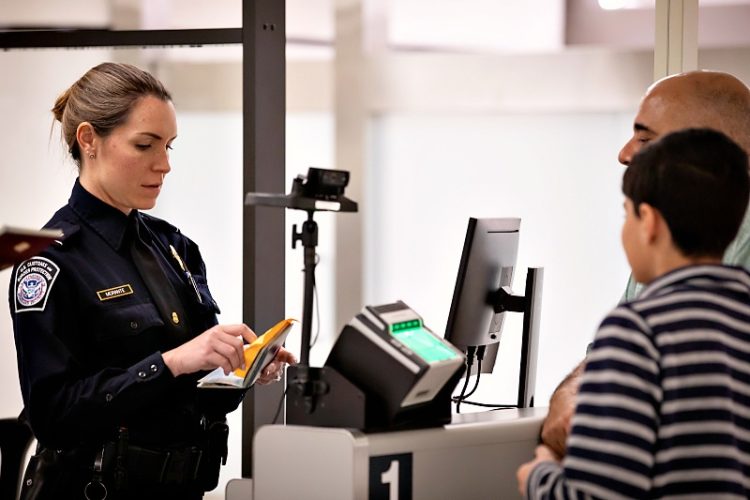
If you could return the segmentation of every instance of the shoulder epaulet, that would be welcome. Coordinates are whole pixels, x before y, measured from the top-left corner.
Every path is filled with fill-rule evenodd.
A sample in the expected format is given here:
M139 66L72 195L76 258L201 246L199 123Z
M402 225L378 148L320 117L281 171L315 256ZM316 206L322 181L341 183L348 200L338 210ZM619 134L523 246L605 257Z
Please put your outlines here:
M62 230L63 235L59 240L55 240L54 246L62 247L76 240L81 226L75 222L64 220L58 220L53 222L48 223L45 228Z
M52 248L57 247L62 247L66 242L71 243L78 239L75 237L79 234L80 226L76 214L72 211L69 205L66 205L59 209L48 221L44 226L44 228L51 229L59 229L63 232L63 236L52 245Z

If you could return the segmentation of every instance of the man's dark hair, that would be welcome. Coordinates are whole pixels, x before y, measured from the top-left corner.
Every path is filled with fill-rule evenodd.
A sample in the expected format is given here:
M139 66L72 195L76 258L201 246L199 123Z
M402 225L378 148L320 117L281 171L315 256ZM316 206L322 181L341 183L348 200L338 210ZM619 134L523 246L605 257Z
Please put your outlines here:
M659 211L669 227L674 245L687 257L721 257L728 246L735 237L747 208L750 189L750 179L748 173L748 157L744 150L722 133L709 129L687 129L669 134L645 147L634 156L623 177L622 192L632 201L636 215L640 215L639 204L647 203Z

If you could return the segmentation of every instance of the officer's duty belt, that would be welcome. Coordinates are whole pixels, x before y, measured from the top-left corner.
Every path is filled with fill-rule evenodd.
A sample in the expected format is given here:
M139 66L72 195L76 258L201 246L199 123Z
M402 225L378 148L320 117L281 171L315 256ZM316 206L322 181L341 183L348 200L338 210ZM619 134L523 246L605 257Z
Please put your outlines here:
M115 477L124 473L126 477L121 477L128 485L141 484L188 485L195 483L198 478L203 453L200 448L193 446L164 450L147 448L131 444L128 444L123 453L115 458ZM116 448L111 451L117 454Z

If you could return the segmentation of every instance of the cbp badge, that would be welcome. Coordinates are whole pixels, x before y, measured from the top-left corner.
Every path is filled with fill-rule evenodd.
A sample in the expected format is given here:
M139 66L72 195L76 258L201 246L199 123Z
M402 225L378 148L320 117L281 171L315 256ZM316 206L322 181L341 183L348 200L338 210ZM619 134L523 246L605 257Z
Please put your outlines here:
M48 296L59 272L59 267L54 263L48 259L41 257L34 257L24 262L18 267L15 278L16 289L15 300L15 313L27 311L42 311L45 309Z

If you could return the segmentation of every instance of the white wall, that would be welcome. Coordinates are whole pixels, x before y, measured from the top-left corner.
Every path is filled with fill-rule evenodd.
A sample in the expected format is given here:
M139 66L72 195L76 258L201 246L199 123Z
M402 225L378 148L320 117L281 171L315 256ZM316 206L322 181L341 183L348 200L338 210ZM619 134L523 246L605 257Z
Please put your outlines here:
M56 2L52 0L25 0L21 2L4 1L0 3L0 21L3 25L30 26L63 26L83 28L88 27L101 27L108 24L110 20L110 2L91 2L87 0L68 0L64 2Z
M492 51L548 51L561 49L564 45L564 30L565 2L561 0L404 0L386 0L388 42L394 46L434 48L463 51L469 50ZM368 0L375 3L383 0Z
M580 357L601 315L619 298L625 273L617 238L620 215L618 180L621 172L613 156L627 135L632 115L568 114L401 115L396 113L374 118L371 124L372 153L367 200L360 215L367 232L367 275L366 304L402 299L414 307L437 333L445 327L467 216L519 216L523 218L519 266L541 265L547 268L543 309L539 397L543 398L572 363ZM0 141L4 154L0 170L2 223L39 227L66 201L76 172L59 146L57 129L50 138L51 106L56 96L91 66L112 56L107 50L63 51L0 52L0 110L4 119ZM210 284L222 308L221 322L241 320L240 242L241 192L241 121L239 113L180 113L178 104L179 137L172 155L173 168L154 214L170 220L199 243L208 264ZM312 166L333 167L333 123L330 113L291 114L287 123L287 188L292 177ZM333 294L347 291L332 289L331 266L334 260L332 218L355 215L316 214L320 229L318 280L322 337L312 354L313 363L322 364L335 335L330 310ZM0 308L0 416L13 416L21 409L12 336L7 308ZM287 310L289 316L300 316L302 289L302 251L287 247ZM501 390L514 391L516 365L513 322L508 322L501 362L510 372ZM232 430L229 461L221 481L240 476L239 414L230 415ZM303 214L287 213L287 226L304 221ZM298 352L299 332L290 338L289 346ZM10 274L6 270L0 274L3 294ZM222 485L213 496L221 497Z
M618 240L623 207L620 192L621 165L616 162L616 152L628 136L632 113L533 114L411 115L392 114L373 120L371 134L373 157L367 184L370 214L366 234L366 303L381 303L402 299L422 315L427 325L440 334L444 333L468 217L522 217L521 234L514 290L523 294L526 267L545 267L537 399L542 406L558 381L582 356L604 314L619 300L629 271ZM484 401L513 403L517 384L520 316L506 323L497 368L497 392Z
M330 289L330 265L333 259L330 225L337 217L358 217L365 226L365 304L378 304L401 299L423 315L428 326L441 335L444 331L468 217L521 216L522 226L515 289L522 293L526 266L545 266L537 401L543 404L560 378L582 358L601 318L620 298L629 271L618 240L623 208L619 185L623 169L615 157L630 133L636 102L632 111L517 113L495 110L486 113L390 112L370 117L366 188L358 214L316 214L320 227L318 279L322 319L320 345L313 350L313 363L321 365L336 334L330 314L333 294L348 291ZM331 116L324 113L291 113L287 121L287 178L306 171L307 166L331 166L332 130ZM521 319L519 314L507 322L494 382L485 402L507 402L515 399ZM287 315L299 315L302 291L302 254L287 247ZM304 220L302 214L287 212L287 225ZM299 342L298 331L288 344L297 352Z
M110 52L106 50L93 50L64 52L52 50L0 52L0 118L0 150L2 154L0 161L0 224L37 228L42 226L58 208L66 203L77 171L73 163L65 160L66 154L60 143L59 128L51 129L53 118L50 109L59 93L93 65L109 57ZM0 271L0 293L3 299L0 309L0 408L0 417L17 416L23 406L19 387L13 335L7 303L7 293L11 270Z
M522 224L516 290L522 289L524 267L545 266L545 276L537 399L543 402L564 373L580 358L602 315L619 299L628 270L618 242L622 214L616 152L628 136L637 100L627 92L635 66L602 51L578 54L596 68L586 74L586 85L597 85L616 68L624 74L611 78L624 84L609 87L634 107L628 111L602 112L589 98L595 92L581 91L581 109L543 109L550 96L540 92L531 102L526 91L520 104L533 105L534 113L508 113L506 107L520 101L511 93L491 94L486 108L452 114L442 111L403 113L403 108L383 106L369 121L368 175L360 219L365 226L365 304L402 299L417 310L436 333L444 330L468 216L521 216ZM109 50L39 50L0 52L0 187L0 224L39 227L67 198L76 172L58 144L56 131L50 139L51 107L57 94L93 65L114 56ZM199 243L208 265L210 285L222 308L221 322L233 322L241 319L241 121L239 113L184 113L177 102L180 134L172 158L174 167L154 215L169 219ZM333 167L334 126L330 112L306 113L291 111L287 121L287 189L296 174L306 172L308 166ZM335 335L331 310L334 294L348 292L332 288L334 218L356 215L318 214L320 230L318 278L321 339L312 352L312 363L322 364ZM21 407L12 334L7 308L0 309L0 417L16 415ZM486 399L505 403L515 391L519 320L506 323L496 385ZM302 285L302 250L290 250L290 224L304 221L303 213L287 214L286 310L289 316L301 317ZM415 41L406 18L396 19L389 27L394 43L422 45L434 35L437 21L423 19L423 37ZM221 481L240 476L239 439L239 411L229 417L232 428L229 462ZM581 76L565 72L564 61L544 72L561 87L580 89ZM236 25L237 2L222 2L211 22L217 25ZM477 49L502 47L496 39L463 37L455 31L454 38ZM293 28L298 38L329 38L330 18L324 29ZM424 0L391 3L396 17L416 6L426 9ZM541 48L556 46L559 35L555 28L539 41ZM455 92L461 93L466 75L448 66L457 82ZM13 11L24 15L41 9L37 0ZM746 70L735 56L722 67L730 71ZM288 0L288 9L310 8L306 0ZM0 291L6 293L10 271L0 272ZM521 55L509 78L517 78L525 60ZM299 329L287 343L298 353ZM77 19L85 20L81 1L74 2ZM107 19L107 10L97 9L94 24ZM498 23L483 19L484 29L497 29ZM416 98L424 85L421 79L409 98ZM329 8L334 1L316 0L314 4ZM305 25L290 13L290 26ZM7 20L8 6L2 3L0 17ZM214 3L202 1L199 9L212 9ZM227 59L236 62L236 50L229 49ZM308 82L304 72L295 72L298 81ZM222 498L222 485L211 497ZM18 17L26 23L38 16ZM193 22L179 16L181 24ZM444 80L432 83L444 88Z

